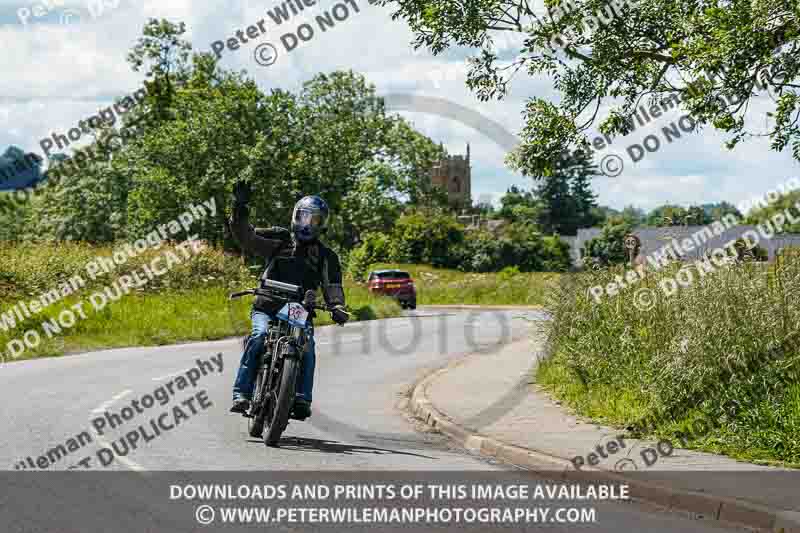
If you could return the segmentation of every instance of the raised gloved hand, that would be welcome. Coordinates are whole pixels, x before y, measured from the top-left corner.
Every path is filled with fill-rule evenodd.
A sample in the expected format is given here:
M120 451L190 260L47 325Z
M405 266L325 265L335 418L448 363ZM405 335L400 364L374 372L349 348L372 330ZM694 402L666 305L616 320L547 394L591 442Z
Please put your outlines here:
M235 203L240 204L247 204L250 200L252 192L249 184L245 182L240 181L235 183L233 192Z
M348 322L350 317L349 313L345 310L344 306L338 305L331 309L331 315L334 322L341 326Z

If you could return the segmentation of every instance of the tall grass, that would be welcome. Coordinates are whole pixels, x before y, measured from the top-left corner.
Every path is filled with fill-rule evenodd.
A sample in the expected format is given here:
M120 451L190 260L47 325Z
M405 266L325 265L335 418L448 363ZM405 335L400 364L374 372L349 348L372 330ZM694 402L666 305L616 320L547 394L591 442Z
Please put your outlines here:
M7 343L13 339L20 339L27 330L36 329L43 340L37 347L26 349L17 359L54 356L103 348L170 344L183 341L212 340L246 333L250 329L249 310L252 300L245 298L231 302L226 298L230 292L254 287L258 278L238 258L214 249L207 249L117 301L96 312L87 299L90 295L115 281L119 276L138 269L159 254L169 250L175 252L174 247L168 246L157 251L151 250L119 267L118 271L99 277L93 281L86 275L85 264L99 255L110 255L113 248L61 242L58 246L28 243L16 246L0 244L0 313L6 312L19 301L29 301L43 292L58 286L74 275L80 275L88 283L80 291L50 306L8 331L0 330L0 349L6 361L12 359L7 349ZM345 285L348 306L358 320L367 320L400 315L402 309L392 300L374 297L363 287ZM61 311L82 301L87 318L51 337L43 333L41 323L56 319ZM331 324L328 313L319 313L316 325Z
M771 265L748 263L723 268L702 278L694 269L694 282L670 297L660 290L658 282L677 273L678 264L659 272L649 272L646 279L612 297L605 296L598 304L588 291L592 286L606 285L625 270L618 268L565 276L549 299L548 306L555 316L549 338L551 357L540 368L536 379L581 414L615 425L640 428L642 420L656 421L647 432L665 436L673 435L697 418L717 421L718 427L706 435L697 435L691 446L748 459L800 463L800 265L800 258L788 255ZM645 290L652 300L652 307L642 304Z

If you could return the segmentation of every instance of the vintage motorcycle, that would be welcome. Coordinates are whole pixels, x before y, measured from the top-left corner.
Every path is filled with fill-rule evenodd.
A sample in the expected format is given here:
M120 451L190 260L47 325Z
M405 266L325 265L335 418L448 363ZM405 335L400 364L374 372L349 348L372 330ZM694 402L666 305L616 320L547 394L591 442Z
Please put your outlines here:
M248 430L251 437L263 437L267 446L276 446L287 426L295 402L297 381L301 372L308 335L316 310L330 311L330 307L317 305L315 293L308 290L304 296L300 286L264 279L262 287L230 294L230 300L248 295L263 296L273 301L285 304L270 323L265 342L265 349L261 358L250 408L244 415L248 420Z

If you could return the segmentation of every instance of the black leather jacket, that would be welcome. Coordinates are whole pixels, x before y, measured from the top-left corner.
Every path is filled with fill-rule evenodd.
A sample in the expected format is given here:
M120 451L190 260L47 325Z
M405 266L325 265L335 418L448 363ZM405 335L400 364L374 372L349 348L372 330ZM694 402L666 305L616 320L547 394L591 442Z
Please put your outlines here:
M265 258L267 264L261 277L262 281L268 279L301 286L304 291L322 289L325 300L328 305L345 305L340 262L337 254L319 241L305 243L297 241L288 229L278 227L256 231L249 223L249 210L246 204L234 204L231 230L234 237L243 249L251 253ZM262 297L256 297L253 308L272 315L279 310L279 306Z

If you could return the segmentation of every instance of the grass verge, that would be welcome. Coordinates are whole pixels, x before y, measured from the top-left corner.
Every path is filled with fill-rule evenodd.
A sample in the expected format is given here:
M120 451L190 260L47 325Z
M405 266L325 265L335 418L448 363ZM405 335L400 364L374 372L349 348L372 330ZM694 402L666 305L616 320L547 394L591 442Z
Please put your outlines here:
M112 248L64 243L58 246L26 244L18 246L0 245L0 350L3 361L54 356L117 347L163 345L190 341L213 340L244 334L250 330L249 313L252 299L244 298L231 302L227 299L228 293L257 285L257 280L238 259L210 249L176 266L166 274L97 311L88 300L89 296L115 281L120 275L134 271L171 247L145 253L120 266L119 271L92 280L86 275L85 264L98 256L110 256ZM356 320L370 320L398 316L402 311L394 300L374 297L363 287L346 285L345 289L348 305ZM28 302L51 288L57 287L74 275L80 275L87 282L80 290L63 298L23 321L9 319L9 310L19 301ZM36 330L41 341L16 356L7 347L13 339L22 339L25 332ZM86 318L76 320L74 326L67 328L58 320L60 313L81 302ZM316 325L331 324L329 313L319 313ZM46 322L52 324L48 334L42 325Z
M684 447L724 454L749 461L796 466L800 463L800 307L800 258L788 256L771 265L747 264L725 267L703 277L694 271L694 282L668 297L660 288L666 278L676 276L678 264L659 272L651 272L634 287L596 302L589 292L590 287L607 284L624 271L620 268L565 276L547 304L555 316L549 336L551 356L538 369L536 380L556 397L582 415L609 425L634 428L634 435L678 439ZM651 296L648 305L642 305L642 290ZM703 427L703 432L689 429Z
M515 269L508 269L499 273L465 273L457 270L439 269L424 265L396 264L374 264L370 270L397 269L408 271L414 280L417 293L418 305L441 305L456 304L479 305L521 305L540 306L544 304L547 291L557 284L560 274L554 273L521 273Z

